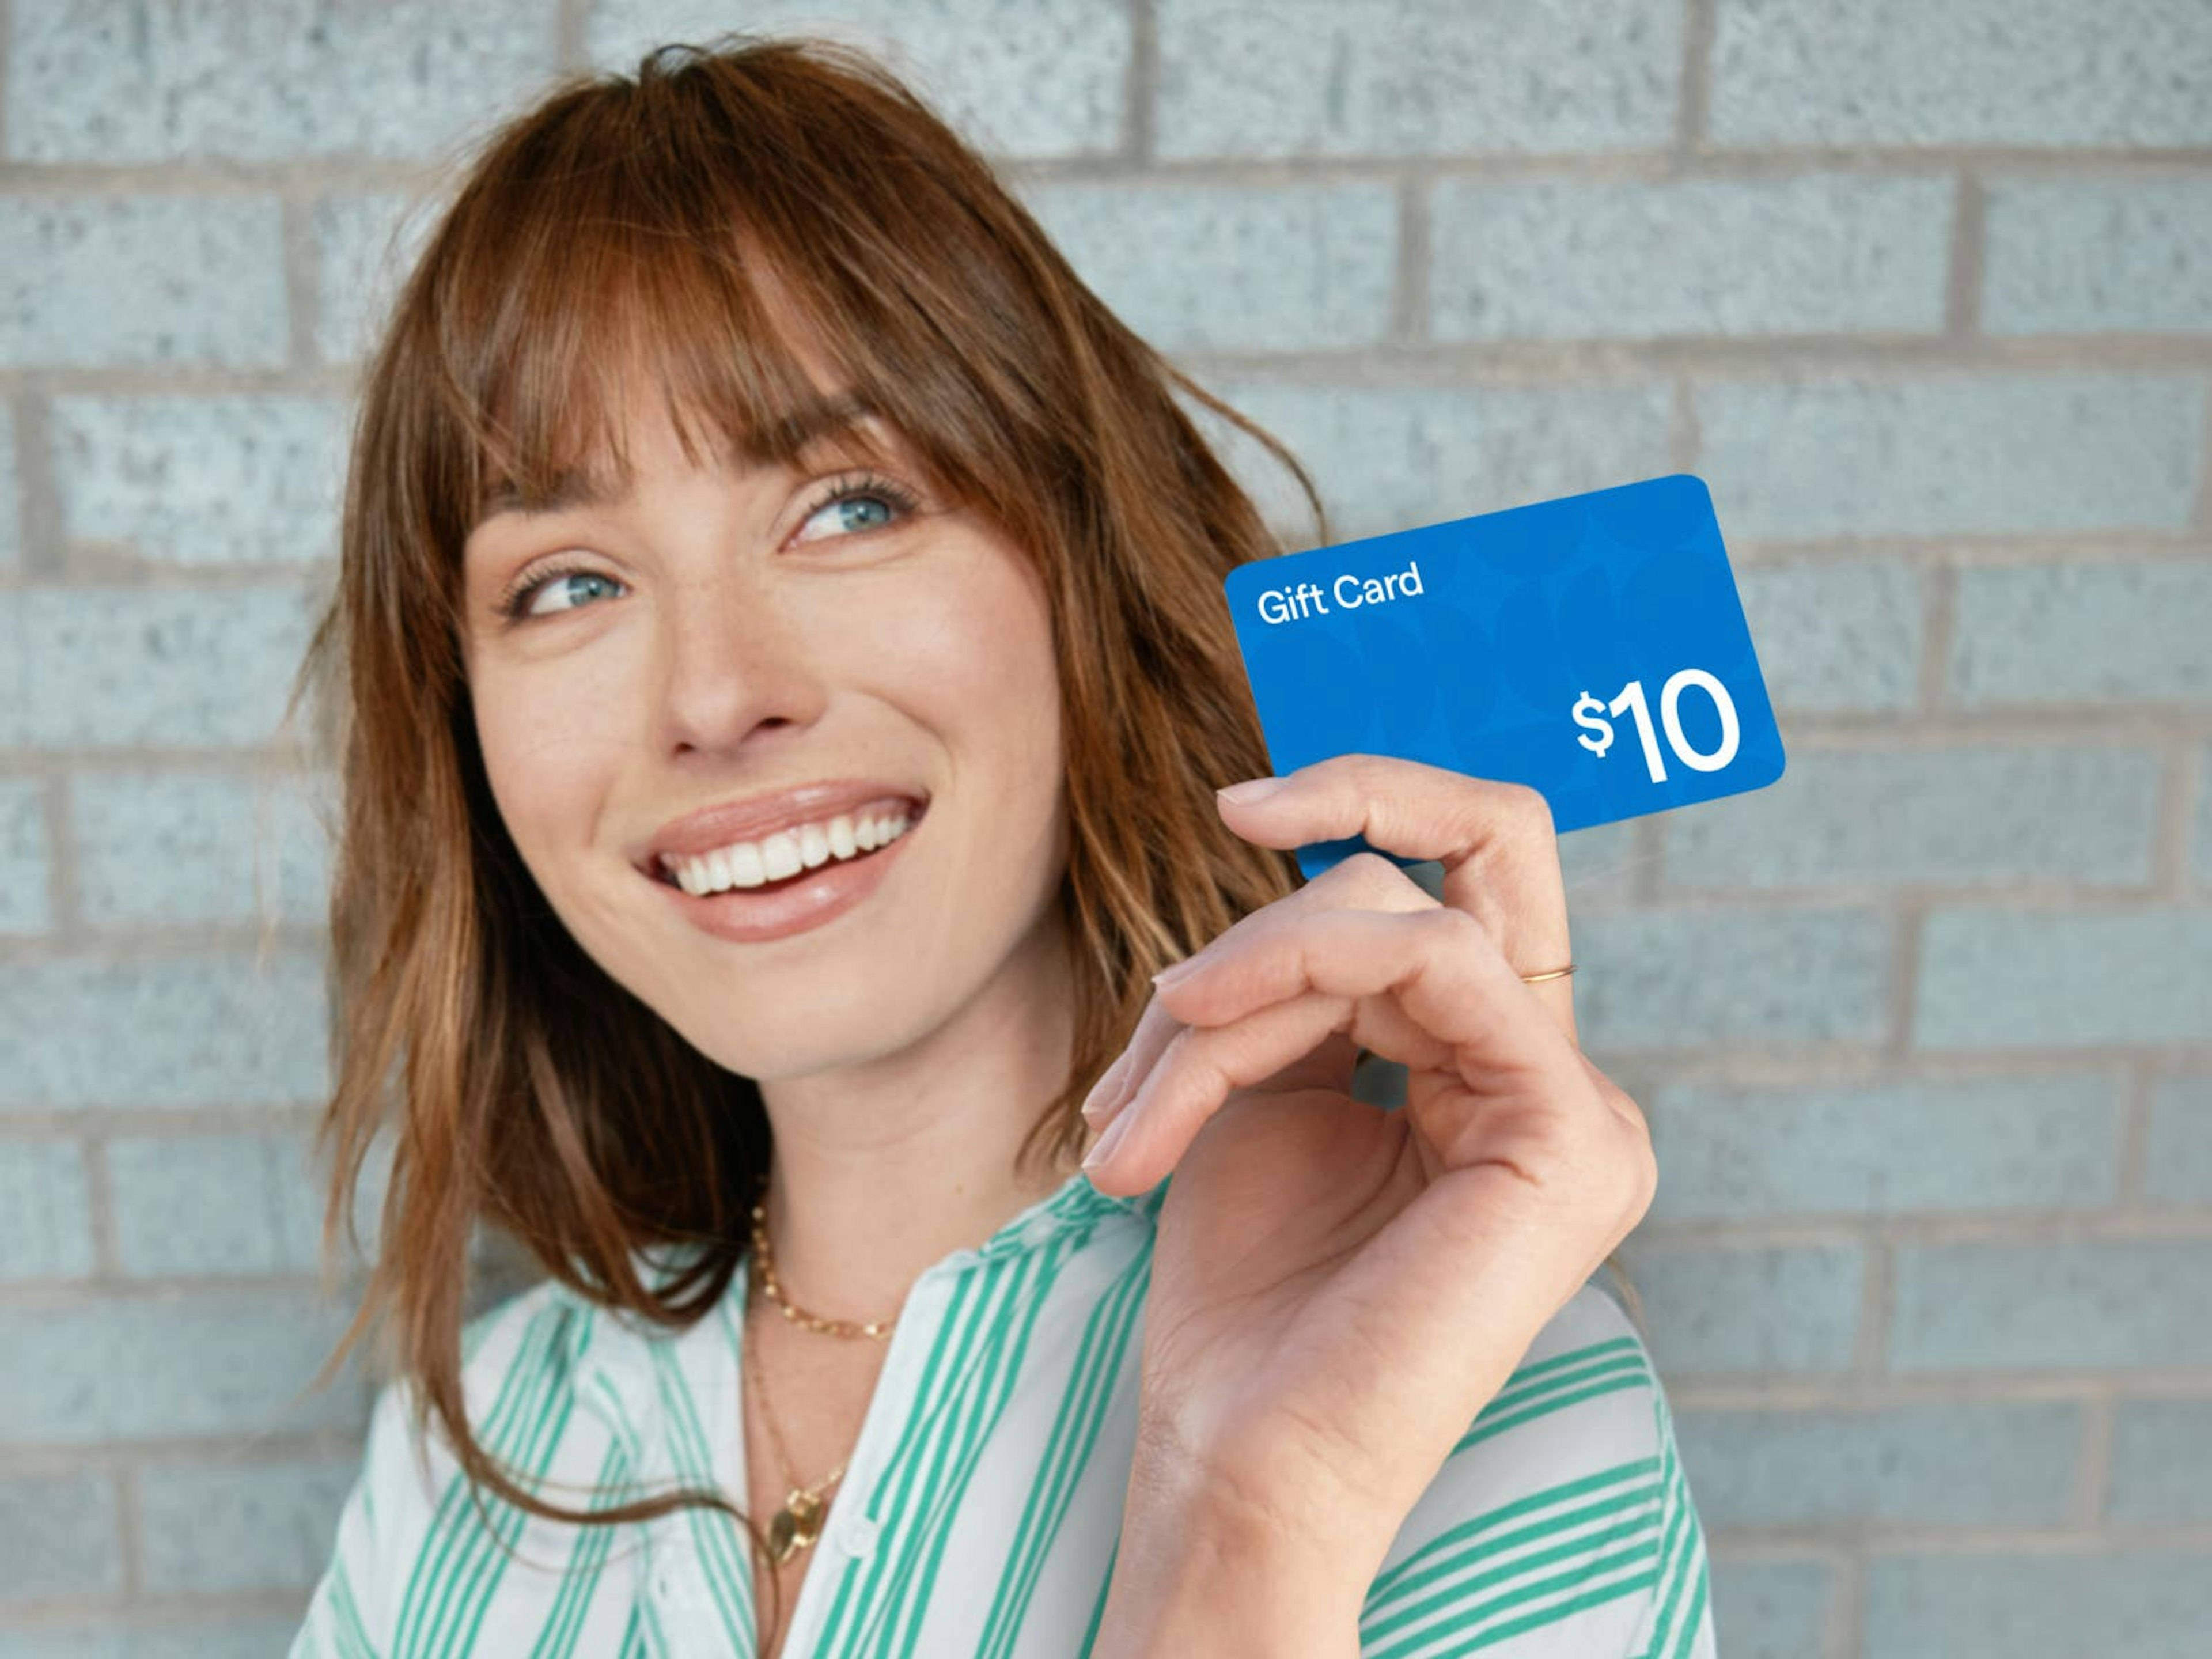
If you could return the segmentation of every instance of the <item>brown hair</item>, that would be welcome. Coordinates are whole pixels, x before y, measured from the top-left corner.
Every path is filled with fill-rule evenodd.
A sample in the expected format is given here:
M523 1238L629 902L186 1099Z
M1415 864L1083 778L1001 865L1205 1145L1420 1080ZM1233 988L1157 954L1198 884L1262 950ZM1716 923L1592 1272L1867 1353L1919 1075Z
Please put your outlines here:
M710 1061L589 959L550 912L502 827L477 748L460 649L460 550L490 488L543 500L562 469L607 453L626 479L623 435L604 427L628 385L659 386L688 453L693 418L757 461L789 461L801 436L783 417L819 393L790 349L797 329L915 449L945 499L981 501L1038 564L1049 596L1064 708L1070 860L1058 898L1075 949L1075 1041L1068 1077L1021 1147L1059 1163L1082 1143L1081 1098L1129 1036L1157 970L1297 885L1292 855L1250 845L1218 824L1213 788L1269 769L1220 590L1231 568L1284 550L1171 395L1178 388L1258 440L1297 477L1326 544L1328 520L1313 483L1287 448L1175 368L1103 305L979 156L878 62L836 42L736 36L648 53L634 76L575 76L489 137L432 234L366 368L344 498L340 574L292 694L314 687L343 784L329 925L336 988L333 1092L318 1143L332 1158L327 1253L398 1080L394 1146L378 1261L325 1378L380 1316L472 1482L537 1515L569 1522L641 1520L700 1503L755 1525L715 1492L679 1492L591 1511L561 1509L519 1487L471 1436L459 1386L468 1241L481 1220L585 1297L678 1328L710 1310L738 1269L770 1136L757 1085ZM678 1273L648 1284L634 1253L669 1243L698 1248Z

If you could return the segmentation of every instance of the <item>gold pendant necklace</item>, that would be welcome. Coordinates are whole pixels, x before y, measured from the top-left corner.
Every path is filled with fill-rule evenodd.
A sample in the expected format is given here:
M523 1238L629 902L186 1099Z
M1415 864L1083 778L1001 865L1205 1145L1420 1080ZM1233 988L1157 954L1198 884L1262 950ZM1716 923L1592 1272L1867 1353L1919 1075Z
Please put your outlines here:
M835 1471L811 1488L788 1487L784 1504L772 1518L769 1529L769 1547L773 1561L780 1566L817 1539L827 1505L822 1494L842 1475L847 1465L842 1462ZM745 1345L757 1397L787 1478L792 1464L787 1443L769 1408L766 1390L761 1384L761 1369L755 1344Z
M779 1566L815 1542L819 1536L827 1504L823 1493L841 1478L848 1464L842 1461L831 1474L811 1487L788 1486L785 1502L769 1522L769 1546L772 1559ZM855 1323L825 1320L799 1310L787 1301L776 1278L768 1236L764 1194L752 1209L752 1273L766 1295L791 1322L827 1334L885 1340L896 1319ZM756 1343L748 1340L744 1345L763 1416L787 1479L794 1463L780 1427L770 1411Z
M769 1547L773 1560L780 1566L799 1550L811 1545L819 1535L821 1517L826 1507L817 1494L794 1489L772 1521L769 1531Z

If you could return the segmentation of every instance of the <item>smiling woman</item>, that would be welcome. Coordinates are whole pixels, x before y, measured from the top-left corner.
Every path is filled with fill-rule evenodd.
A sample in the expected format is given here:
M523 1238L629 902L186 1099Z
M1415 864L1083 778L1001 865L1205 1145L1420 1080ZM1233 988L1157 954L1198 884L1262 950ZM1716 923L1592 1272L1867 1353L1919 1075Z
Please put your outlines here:
M1219 586L1234 566L1283 550L1176 399L1182 392L1259 439L1321 502L1289 452L1164 361L1099 302L981 160L882 67L848 46L734 36L559 86L476 156L403 291L368 371L347 487L340 584L301 674L341 762L345 807L330 915L337 992L330 1238L374 1135L395 1137L380 1255L343 1353L380 1326L395 1370L295 1653L1065 1654L1215 1650L1222 1619L1266 1649L1439 1654L1512 1639L1517 1653L1711 1653L1701 1539L1657 1383L1632 1321L1588 1276L1643 1181L1639 1117L1573 1047L1569 981L1520 984L1507 958L1565 948L1550 827L1520 798L1437 794L1453 882L1513 872L1511 900L1422 935L1522 1044L1492 1070L1540 1094L1484 1108L1501 1123L1571 1122L1577 1166L1606 1177L1539 1232L1581 1275L1518 1269L1508 1328L1388 1445L1274 1464L1325 1484L1188 1504L1205 1472L1245 1468L1170 1410L1174 1334L1214 1310L1148 1300L1226 1288L1167 1246L1170 1182L1081 1174L1085 1095L1138 1036L1154 1086L1208 1050L1201 1000L1239 994L1212 975L1170 1015L1148 975L1292 904L1414 921L1439 907L1379 859L1302 890L1283 830L1224 829L1214 789L1267 767ZM1443 1182L1466 1088L1387 1114L1346 1094L1356 1047L1419 1065L1433 1047L1382 985L1280 1008L1325 1020L1248 1077L1224 1058L1208 1085L1278 1115L1248 1170L1273 1205L1230 1204L1195 1144L1186 1171L1223 1267L1343 1299L1314 1263L1381 1261L1443 1225L1467 1249L1517 1200ZM479 1224L520 1243L545 1281L470 1322L464 1265ZM1337 1388L1309 1358L1370 1351L1307 1322L1282 1322L1284 1381ZM1249 1418L1237 1452L1311 1447L1290 1401ZM1407 1383L1437 1375L1435 1346L1375 1353ZM1200 1599L1155 1568L1234 1561ZM1432 1253L1422 1273L1492 1282Z

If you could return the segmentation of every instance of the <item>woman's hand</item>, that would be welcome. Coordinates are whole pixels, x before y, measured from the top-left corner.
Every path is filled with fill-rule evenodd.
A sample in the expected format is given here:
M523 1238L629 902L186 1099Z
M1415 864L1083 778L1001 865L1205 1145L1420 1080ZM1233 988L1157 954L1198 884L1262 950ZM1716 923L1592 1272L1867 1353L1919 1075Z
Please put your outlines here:
M1220 805L1229 827L1254 843L1282 849L1359 834L1373 847L1444 866L1442 905L1383 857L1361 852L1249 917L1164 975L1126 1052L1085 1107L1116 1131L1091 1175L1100 1191L1131 1195L1175 1174L1158 1225L1143 1355L1135 1482L1321 1543L1368 1548L1374 1565L1447 1456L1548 1322L1644 1216L1657 1175L1643 1113L1577 1048L1570 978L1522 981L1570 962L1564 888L1549 809L1536 792L1395 757L1351 754L1300 769L1263 799ZM1348 1093L1359 1047L1409 1067L1405 1108L1386 1111Z

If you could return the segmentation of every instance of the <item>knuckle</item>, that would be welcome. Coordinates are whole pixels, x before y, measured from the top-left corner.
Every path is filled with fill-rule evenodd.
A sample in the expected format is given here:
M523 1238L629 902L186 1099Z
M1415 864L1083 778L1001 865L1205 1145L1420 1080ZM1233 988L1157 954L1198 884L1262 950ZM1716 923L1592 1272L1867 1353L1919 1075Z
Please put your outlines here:
M1618 1109L1624 1126L1647 1156L1650 1153L1653 1143L1648 1116L1633 1098L1616 1087L1610 1097Z
M1439 906L1430 925L1442 928L1455 937L1466 949L1495 948L1492 930L1481 919L1472 912L1452 906Z
M1370 791L1387 787L1395 781L1394 775L1401 763L1394 758L1364 750L1357 750L1330 757L1318 764L1340 772L1356 784Z
M1555 834L1553 812L1547 798L1539 790L1528 785L1516 781L1502 783L1504 821L1516 838L1537 839Z
M1395 908L1389 902L1411 884L1401 870L1388 858L1370 849L1363 849L1344 859L1328 872L1350 898L1364 902L1359 908Z
M1344 872L1344 878L1347 884L1370 884L1396 872L1396 866L1382 854L1371 849L1361 849L1340 861L1336 869Z
M1632 1096L1585 1057L1585 1066L1611 1121L1604 1137L1607 1144L1600 1161L1610 1170L1620 1193L1620 1201L1627 1229L1632 1229L1648 1212L1657 1193L1658 1168L1647 1116Z
M1625 1159L1629 1191L1627 1208L1632 1227L1648 1212L1657 1194L1658 1170L1656 1156L1648 1135L1638 1133Z
M1419 924L1436 932L1441 947L1455 952L1494 953L1497 949L1492 934L1482 921L1469 911L1449 905L1439 905L1421 914Z
M1637 1177L1630 1208L1632 1227L1647 1216L1656 1198L1658 1182L1658 1172L1656 1160L1647 1151L1636 1159Z

